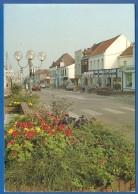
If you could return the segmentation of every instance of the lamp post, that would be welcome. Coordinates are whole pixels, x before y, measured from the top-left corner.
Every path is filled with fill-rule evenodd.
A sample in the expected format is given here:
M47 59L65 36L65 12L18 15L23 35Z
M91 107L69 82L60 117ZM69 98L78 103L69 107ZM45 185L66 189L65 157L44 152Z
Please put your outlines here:
M14 54L15 59L17 60L18 64L21 68L25 68L29 66L29 75L30 77L29 86L30 94L32 91L32 81L33 67L37 68L41 67L42 63L46 58L46 54L43 52L38 53L38 58L41 62L40 66L38 66L36 67L33 63L32 61L35 57L35 52L31 50L29 50L28 52L27 50L26 57L28 61L28 64L25 66L24 67L19 64L19 62L22 58L23 56L21 52L20 51L16 51Z

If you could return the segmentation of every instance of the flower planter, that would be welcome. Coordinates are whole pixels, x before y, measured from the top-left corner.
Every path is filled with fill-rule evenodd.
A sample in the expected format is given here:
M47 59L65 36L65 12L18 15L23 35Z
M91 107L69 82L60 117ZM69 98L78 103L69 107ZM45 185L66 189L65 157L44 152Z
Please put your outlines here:
M5 107L4 110L5 114L16 113L20 113L20 107L19 106L17 107Z

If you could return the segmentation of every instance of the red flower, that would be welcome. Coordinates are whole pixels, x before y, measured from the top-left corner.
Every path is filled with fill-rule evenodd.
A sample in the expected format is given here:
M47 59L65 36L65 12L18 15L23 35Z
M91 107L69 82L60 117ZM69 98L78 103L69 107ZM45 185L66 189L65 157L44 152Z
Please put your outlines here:
M59 123L60 119L56 118L53 124L55 124Z
M65 134L68 136L72 135L71 134L71 133L70 129L66 129L68 130L65 130Z
M58 129L61 130L65 129L65 125L63 124L61 124Z
M104 164L104 159L100 159L100 163L101 165Z
M28 132L23 132L23 135L26 135L27 133Z
M22 127L21 130L24 131L25 131L24 127ZM27 128L27 127L26 126L26 128Z
M50 130L47 132L50 133L52 135L54 135L54 131Z
M9 143L9 145L16 145L14 144L16 143L11 140Z
M14 150L11 152L16 156L17 156L17 152Z
M26 138L29 139L33 136L37 135L36 134L35 132L30 131L29 133L28 131Z
M116 156L116 161L118 161L118 158Z
M123 151L122 147L121 149L120 147L120 151Z
M17 125L19 127L23 126L22 125L22 122L18 122Z
M14 131L13 133L12 131L12 136L15 137L19 135L19 132L18 131Z
M25 128L28 128L28 125L26 123L22 123L22 125L21 126Z
M133 157L133 155L134 154L130 153L130 157Z
M41 125L45 122L41 120L41 121L38 122L39 125Z
M129 173L133 172L131 171L130 169Z
M118 171L119 175L121 171L119 169Z
M42 129L45 130L49 129L48 128L48 126L46 125L42 125Z
M33 128L34 125L32 123L28 123L28 128L30 128L28 129Z

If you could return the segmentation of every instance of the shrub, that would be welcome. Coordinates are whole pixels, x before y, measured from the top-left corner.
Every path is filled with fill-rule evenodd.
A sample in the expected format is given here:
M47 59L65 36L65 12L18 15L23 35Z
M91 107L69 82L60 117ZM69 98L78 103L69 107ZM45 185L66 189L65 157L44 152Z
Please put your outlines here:
M33 112L32 115L26 116L15 116L5 128L5 185L14 185L19 186L23 185L28 186L36 185L42 188L47 188L48 191L70 191L74 188L80 188L91 187L95 184L100 183L107 185L109 182L111 185L116 177L120 177L126 180L135 180L135 148L133 144L129 142L121 136L113 132L102 124L95 120L89 121L83 116L77 120L71 117L67 114L58 117L52 112L48 112L45 110L41 110L41 112Z
M119 83L115 83L114 86L114 88L117 92L117 90L121 90L121 85Z
M55 116L61 115L70 110L71 106L73 105L73 103L68 101L64 98L58 99L54 98L54 95L51 101L51 111L52 111L57 115Z
M22 86L20 85L18 85L14 83L11 88L12 95L13 94L17 95L20 94L22 91Z
M7 98L8 102L9 102L9 106L20 106L21 101L22 102L26 102L27 103L29 107L33 108L37 108L35 107L39 106L39 96L35 94L31 94L26 92L25 93L21 93L17 95L15 94L13 94Z

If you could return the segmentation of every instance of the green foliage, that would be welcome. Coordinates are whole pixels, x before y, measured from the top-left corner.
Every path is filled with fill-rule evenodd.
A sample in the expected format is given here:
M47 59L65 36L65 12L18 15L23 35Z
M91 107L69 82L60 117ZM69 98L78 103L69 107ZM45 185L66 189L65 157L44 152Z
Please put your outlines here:
M52 111L57 115L55 116L62 115L66 112L70 110L70 109L73 104L73 103L68 101L64 98L62 98L58 99L53 97L51 101L51 111Z
M18 94L13 94L8 97L7 99L9 103L10 106L16 106L20 105L21 102L25 102L32 108L36 108L39 104L39 99L40 99L38 95L34 94L31 94L27 92L22 93L24 92L21 93L17 95ZM15 103L18 102L20 103Z
M29 116L15 116L5 128L5 185L9 185L18 187L22 185L30 186L34 185L38 187L41 186L42 190L47 187L47 191L70 191L75 188L77 189L82 188L91 188L96 184L112 184L116 177L119 177L126 180L135 180L135 145L130 142L122 136L117 134L96 120L89 121L83 117L77 120L68 116L67 114L57 117L55 113L48 112L42 109L40 113L36 112ZM25 124L33 123L32 128L28 129L22 126L18 128L18 123L19 121ZM22 132L34 131L37 134L28 139ZM12 136L11 129L20 133L15 137ZM67 135L64 133L66 129L71 129L71 134ZM43 125L47 125L49 129L43 130ZM65 129L59 130L60 125L65 126ZM54 133L53 135L47 132L52 129ZM14 146L9 143L11 140L15 142ZM40 120L44 122L44 124L40 124ZM17 152L17 155L14 153Z
M12 95L13 94L17 95L20 94L22 91L22 86L20 85L18 85L14 83L11 88Z
M117 92L117 90L121 90L121 85L119 83L115 83L114 86L114 88Z

